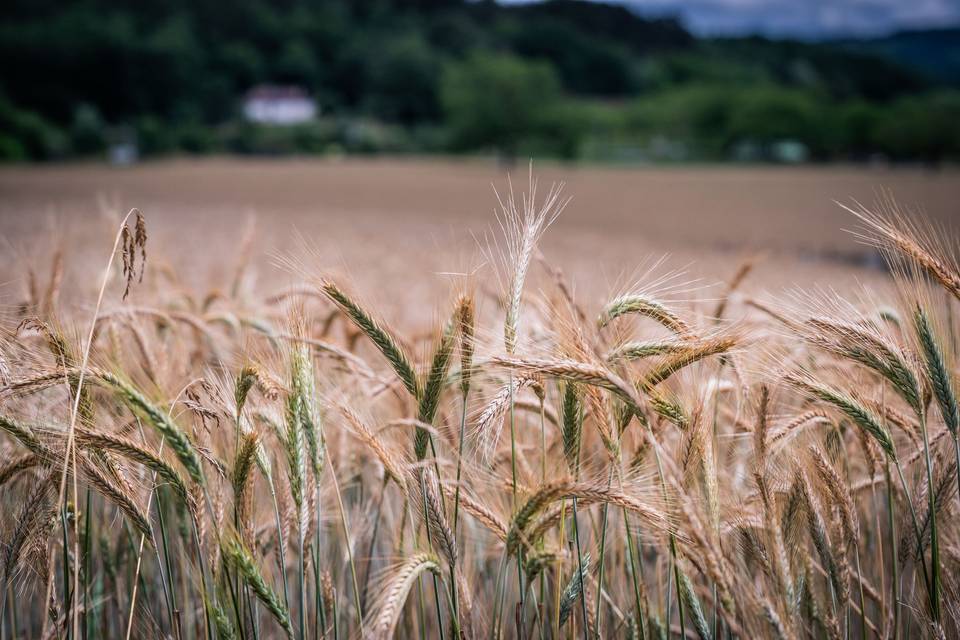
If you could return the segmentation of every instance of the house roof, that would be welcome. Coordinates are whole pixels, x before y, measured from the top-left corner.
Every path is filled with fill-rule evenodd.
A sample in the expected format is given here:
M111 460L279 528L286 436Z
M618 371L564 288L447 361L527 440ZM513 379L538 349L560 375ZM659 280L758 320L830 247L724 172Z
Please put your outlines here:
M265 84L255 86L248 91L245 97L246 100L309 100L310 96L304 88L294 85L269 85Z

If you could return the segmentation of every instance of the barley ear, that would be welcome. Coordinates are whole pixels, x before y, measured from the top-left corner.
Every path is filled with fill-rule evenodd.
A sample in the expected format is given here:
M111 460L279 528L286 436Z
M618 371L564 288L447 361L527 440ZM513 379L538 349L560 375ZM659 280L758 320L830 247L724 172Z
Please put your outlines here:
M163 436L194 482L201 486L205 485L204 477L200 460L195 448L186 433L170 418L168 414L152 403L134 387L113 374L100 371L95 374L96 379L114 390L124 402L133 410L144 417L148 423Z
M882 426L880 419L851 396L821 383L805 372L786 374L785 379L788 383L809 395L834 407L843 413L872 436L881 448L892 460L896 459L896 453L892 438L886 428Z
M293 631L288 611L278 596L268 584L262 575L249 551L236 540L229 540L223 546L223 551L225 555L236 568L241 578L284 630L289 638L293 638Z
M460 356L460 378L461 392L465 397L469 391L473 370L473 362L475 347L475 306L473 296L462 296L458 305L458 320Z
M712 640L713 636L705 616L702 605L699 598L696 593L693 585L686 573L682 569L677 572L679 581L679 590L687 611L691 616L694 627L702 640Z
M418 420L425 424L432 424L437 410L452 352L456 335L456 314L444 328L433 356L432 363L422 390L418 408ZM425 457L430 434L425 429L418 427L415 434L415 453L418 460Z
M918 340L922 349L925 368L945 424L952 434L956 435L960 418L956 394L950 374L944 359L940 341L935 333L929 318L922 308L917 306L914 311L914 325Z
M407 356L394 338L366 311L345 294L336 284L328 280L323 280L320 286L325 295L338 306L375 345L381 352L391 365L399 378L413 398L419 399L421 394L420 384L416 373Z
M571 473L576 470L581 442L583 422L582 404L576 383L569 382L564 384L562 411L562 440L564 456Z
M418 577L425 572L439 573L438 559L430 553L419 553L408 558L393 574L387 582L383 592L378 614L371 625L373 637L384 640L392 637L410 590L417 581Z
M622 295L608 303L601 313L597 322L599 327L603 328L617 318L628 315L639 315L653 320L678 335L688 338L691 334L689 326L674 312L659 301L639 293Z
M590 554L584 553L579 567L574 572L561 594L559 614L559 626L562 627L570 617L573 612L574 607L583 595L581 587L586 581L589 572Z

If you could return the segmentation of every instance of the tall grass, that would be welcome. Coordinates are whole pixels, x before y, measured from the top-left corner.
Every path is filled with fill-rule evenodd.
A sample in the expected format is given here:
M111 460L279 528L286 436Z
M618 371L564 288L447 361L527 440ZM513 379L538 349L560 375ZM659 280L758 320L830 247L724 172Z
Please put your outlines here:
M719 304L707 293L681 304L644 283L613 296L575 290L538 255L537 241L566 202L555 187L541 200L531 193L501 198L500 232L487 251L503 285L498 292L478 280L459 286L431 326L393 326L378 310L324 272L279 297L237 285L229 293L186 289L146 268L146 221L122 226L104 278L92 321L86 298L57 303L45 294L9 310L0 340L0 587L0 638L38 637L303 638L748 638L957 637L960 633L960 460L955 307L960 276L947 248L899 216L857 209L862 236L889 256L895 292L889 300L844 300L836 293L798 293L766 306L734 294L759 267L751 262L736 271Z

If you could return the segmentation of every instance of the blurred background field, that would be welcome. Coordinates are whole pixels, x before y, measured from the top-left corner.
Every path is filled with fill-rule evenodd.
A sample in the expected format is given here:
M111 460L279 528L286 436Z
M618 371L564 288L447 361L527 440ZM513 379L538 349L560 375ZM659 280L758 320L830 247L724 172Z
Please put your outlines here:
M195 280L187 286L227 286L249 240L259 279L257 289L264 292L298 281L300 275L275 265L277 255L304 259L312 270L346 271L365 291L396 291L377 300L399 322L415 309L430 311L454 272L467 272L484 262L478 247L496 226L494 189L509 190L507 170L486 160L348 159L218 159L151 162L121 170L91 163L0 169L0 235L4 240L0 270L6 276L2 297L14 301L24 286L24 263L43 275L57 246L66 247L67 279L98 267L119 214L136 205L148 215L155 268L165 260ZM870 206L888 190L913 213L954 233L960 182L957 170L885 169L853 167L697 166L632 169L539 163L533 168L543 194L553 181L564 181L572 201L545 237L542 247L546 257L560 263L588 298L601 297L632 282L652 260L667 256L666 269L685 269L702 287L726 280L744 259L757 257L760 263L746 288L776 291L800 283L847 289L859 282L886 282L880 255L843 230L858 228L853 218L835 203L857 199ZM508 174L518 194L527 188L528 168L517 166ZM90 278L64 290L82 292Z
M559 252L582 286L613 288L629 279L638 263L666 253L709 283L724 278L745 257L762 253L771 286L802 280L838 284L880 275L878 256L843 231L852 221L834 201L871 203L888 192L914 213L951 228L960 194L955 163L960 155L960 7L936 0L906 10L900 3L878 0L866 11L853 1L807 3L661 0L613 3L561 0L549 2L310 0L215 2L76 0L62 2L10 0L0 12L0 159L0 231L5 242L1 273L19 273L14 262L38 262L38 247L56 237L77 259L104 241L104 212L139 207L148 215L155 241L172 261L193 261L197 279L226 272L249 217L255 217L258 261L295 250L298 233L313 246L312 260L347 264L358 279L376 285L400 281L400 273L435 274L472 267L478 240L493 224L494 190L506 190L508 174L522 191L531 157L543 188L563 180L574 201L545 239L544 251ZM282 270L265 269L274 286L292 277ZM445 276L409 280L430 283Z
M0 159L21 160L110 157L117 162L174 154L483 154L508 160L533 156L608 163L722 161L793 163L823 161L943 163L960 155L960 8L943 0L905 6L891 1L806 3L657 0L610 4L570 0L548 2L316 0L213 2L82 0L62 2L9 0L0 11Z

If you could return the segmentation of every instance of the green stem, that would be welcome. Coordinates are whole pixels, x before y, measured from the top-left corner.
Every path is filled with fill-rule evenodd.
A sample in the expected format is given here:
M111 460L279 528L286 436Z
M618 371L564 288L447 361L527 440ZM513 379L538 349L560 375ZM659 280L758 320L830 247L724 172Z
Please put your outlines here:
M314 581L315 595L315 614L314 618L315 630L315 636L319 636L320 614L322 607L322 599L320 573L320 564L319 559L322 553L321 544L321 534L320 530L321 524L322 503L320 482L318 478L315 484L316 528L315 526L315 552L313 556Z
M939 624L941 620L940 599L940 565L936 510L936 494L933 482L932 465L929 449L929 442L927 433L925 416L920 414L920 424L924 450L926 473L928 488L928 503L930 527L931 551L931 573L930 592L931 608L934 621ZM921 553L920 562L924 561Z
M579 527L577 509L577 497L572 498L573 524L578 564L578 574L580 594L580 600L583 625L583 639L587 640L587 622L586 599L586 593L584 589L583 570L582 554Z
M954 433L955 456L957 468L958 495L958 501L960 501L960 439L958 439L958 434Z
M909 507L917 545L916 551L919 557L918 560L923 573L925 586L928 592L928 595L932 595L930 579L925 560L922 554L922 536L915 508L912 501L910 492L907 484L899 461L895 459L894 462L902 488L905 494L905 499Z
M512 510L515 514L517 507L517 482L516 449L515 422L513 379L512 371L508 379L509 388L509 418L511 449L511 474L512 496ZM518 629L518 637L522 640L522 631L525 625L524 616L525 592L523 580L523 548L517 550L517 572L519 596L519 604L520 614L517 621Z
M596 620L596 625L595 634L598 639L600 637L601 617L601 607L603 588L607 528L608 522L608 513L609 503L604 502L602 520L597 583ZM608 477L607 490L612 486L613 470L611 467Z
M285 547L278 502L275 488L271 478L270 483L270 490L274 511L277 535L280 571L282 577L284 602L288 611L290 611L290 605L286 570Z
M167 599L171 617L171 623L175 631L175 638L179 639L183 637L180 618L180 614L177 604L175 591L172 579L172 572L169 553L168 542L162 503L159 491L156 487L154 482L154 491L156 498L158 521L160 530L164 564L166 568L166 586L165 593L169 590L169 595Z
M431 572L432 579L434 590L434 596L438 627L440 640L444 639L444 634L442 618L442 610L440 602L440 592L439 581L436 573ZM422 506L424 518L428 512L428 507L426 501L426 491L424 478L422 472L419 476L421 487ZM425 521L424 526L427 538L428 548L433 549L432 537L429 525Z
M68 532L66 513L66 508L65 506L60 509L61 516L63 551L63 583L65 612L65 626L67 630L67 640L70 640L72 633L72 626L70 623L71 612L73 608L71 604L72 592L70 586L70 572ZM55 626L58 621L54 620ZM46 610L43 615L47 615Z
M686 637L684 608L681 593L679 566L677 559L675 537L672 531L669 534L669 545L672 574L671 579L676 579L677 599L678 611L682 638ZM653 434L652 429L648 422L647 430L651 448L653 449L656 462L664 500L667 501L666 483L658 446ZM669 600L672 596L672 589L668 589L668 597L667 614L665 617L665 623L669 628L670 620L670 605Z
M645 640L645 623L643 616L638 574L637 561L642 562L642 558L636 558L632 534L628 518L628 512L624 506L623 513L631 576L634 595L636 614L636 621L639 631L639 640ZM642 564L640 570L642 572Z
M304 539L303 524L298 522L298 577L299 599L299 614L298 612L300 636L301 640L306 640L305 613L305 587L304 564Z
M87 640L88 636L89 586L90 559L91 553L90 545L91 525L92 517L90 517L91 509L91 491L88 485L86 491L84 513L83 512L84 524L84 552L82 569L83 589L83 608L81 629L83 640Z
M893 640L899 639L900 597L898 546L895 517L895 503L889 462L884 466L886 478L887 490L887 503L888 523L890 534L890 538L892 577L893 617Z
M459 431L459 435L457 465L455 491L453 521L453 529L455 533L457 532L460 501L462 465L465 436L465 432L467 405L467 397L465 393L462 396L461 415Z
M353 587L355 604L357 611L357 622L361 637L365 636L363 621L363 610L360 601L360 593L355 564L352 549L350 542L350 533L338 480L332 459L328 465L333 481L340 514L341 525L343 530L349 565Z
M373 530L367 552L367 558L364 575L361 603L365 608L366 606L368 589L373 555L378 534L382 510L383 503L388 483L387 477L385 475L377 503L374 517Z

